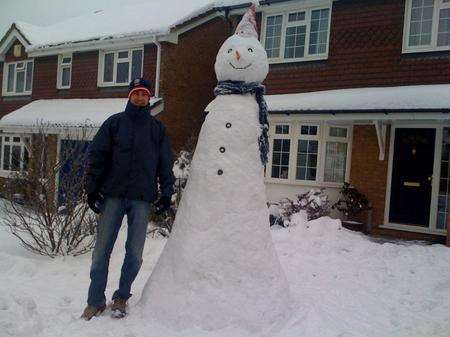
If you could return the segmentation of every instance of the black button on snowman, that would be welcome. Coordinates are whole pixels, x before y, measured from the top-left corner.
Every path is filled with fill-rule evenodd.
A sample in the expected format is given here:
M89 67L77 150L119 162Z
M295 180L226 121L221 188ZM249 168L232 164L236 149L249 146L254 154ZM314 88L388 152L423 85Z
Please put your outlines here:
M226 147L220 147L219 150L221 153L224 153L226 149L224 148ZM217 173L218 175L222 175L223 174L223 170L221 169L219 169ZM228 122L227 124L226 122L226 128L231 128L231 126L232 124Z

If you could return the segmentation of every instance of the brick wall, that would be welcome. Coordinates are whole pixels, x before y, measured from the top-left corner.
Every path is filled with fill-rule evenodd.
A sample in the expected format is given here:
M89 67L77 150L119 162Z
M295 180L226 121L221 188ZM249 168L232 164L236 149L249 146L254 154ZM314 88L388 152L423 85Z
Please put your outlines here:
M67 98L100 98L123 97L127 97L127 86L122 87L102 88L97 87L98 62L99 56L98 51L88 51L90 52L74 53L72 63L72 75L71 88L67 90L60 90L56 88L57 76L57 68L58 56L54 56L38 57L34 58L33 88L31 96L11 97L0 97L0 116L15 110L27 104L33 100L42 99ZM156 67L156 48L153 44L144 46L144 56L143 75L154 83ZM5 56L6 62L18 61L27 58L26 54L19 58L14 58L12 54L12 46ZM0 89L2 84L3 68L3 64L0 64Z
M328 60L271 65L269 75L266 81L269 94L301 92L357 87L409 85L423 84L450 83L450 52L445 52L402 55L402 45L404 14L405 6L404 0L340 0L333 3L330 39Z
M185 147L185 143L192 137L196 139L204 119L204 108L213 98L213 90L217 82L214 70L215 58L218 50L223 42L229 35L229 25L225 20L217 18L180 36L178 45L163 44L162 63L162 78L161 87L165 103L165 110L161 117L162 122L166 125L173 148L177 151Z

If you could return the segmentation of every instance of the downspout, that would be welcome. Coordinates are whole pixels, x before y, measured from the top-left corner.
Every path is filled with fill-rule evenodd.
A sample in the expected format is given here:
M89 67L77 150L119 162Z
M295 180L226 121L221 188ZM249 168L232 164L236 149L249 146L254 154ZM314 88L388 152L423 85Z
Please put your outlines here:
M159 98L160 96L160 75L161 69L160 71L161 65L161 45L156 36L154 38L154 43L157 47L157 60L156 65L155 84L155 91L154 96L155 98Z

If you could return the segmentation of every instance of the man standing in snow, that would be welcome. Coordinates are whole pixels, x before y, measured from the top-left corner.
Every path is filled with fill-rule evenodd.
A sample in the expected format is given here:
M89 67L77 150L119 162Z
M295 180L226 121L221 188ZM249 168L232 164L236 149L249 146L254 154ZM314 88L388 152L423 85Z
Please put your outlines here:
M158 181L161 189L161 196L157 204L157 213L161 213L169 209L173 192L173 157L164 125L150 114L150 83L141 77L132 81L129 87L128 101L125 111L109 117L102 125L89 147L85 187L89 206L94 212L100 214L97 227L97 239L93 253L90 274L91 281L88 294L87 306L81 317L87 320L102 313L106 307L105 291L107 282L109 261L124 215L127 214L128 226L125 258L122 266L119 289L115 291L111 308L114 317L123 317L126 313L126 302L131 296L131 286L137 275L142 263L142 257L151 203L157 199Z

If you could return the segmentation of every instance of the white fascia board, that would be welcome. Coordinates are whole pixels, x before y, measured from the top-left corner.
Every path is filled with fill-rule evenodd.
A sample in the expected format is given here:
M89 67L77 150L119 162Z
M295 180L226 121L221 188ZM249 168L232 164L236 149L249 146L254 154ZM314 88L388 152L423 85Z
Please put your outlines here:
M170 33L164 36L158 38L159 41L165 41L170 42L176 44L178 43L178 37L182 34L199 26L217 17L222 17L224 18L225 16L223 12L219 10L215 10L214 12L202 18L198 19L194 19L192 23L188 24L177 29L175 29Z
M415 112L407 113L387 113L389 114L381 113L339 113L333 114L327 113L323 114L317 113L269 113L269 118L274 121L281 120L286 120L286 118L293 120L324 121L322 120L331 121L385 121L402 120L406 121L410 120L415 121L425 121L429 120L450 121L450 113L434 113L436 112L428 113L413 113Z
M280 12L294 10L301 8L317 7L330 5L334 2L339 0L305 0L303 1L291 1L262 4L256 8L256 12L272 13L270 12ZM247 7L232 9L229 14L232 15L242 15L247 11Z
M30 46L29 44L22 36L16 28L14 28L10 33L9 35L0 47L0 61L4 61L4 58L5 54L13 44L16 39L25 47L25 51Z

